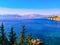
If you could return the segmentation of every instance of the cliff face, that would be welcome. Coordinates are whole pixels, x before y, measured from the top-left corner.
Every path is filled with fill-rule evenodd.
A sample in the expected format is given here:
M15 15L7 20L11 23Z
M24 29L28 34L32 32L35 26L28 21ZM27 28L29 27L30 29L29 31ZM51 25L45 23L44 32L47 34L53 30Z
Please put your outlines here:
M51 20L60 21L60 17L56 16L52 16L54 17L50 17L47 19Z

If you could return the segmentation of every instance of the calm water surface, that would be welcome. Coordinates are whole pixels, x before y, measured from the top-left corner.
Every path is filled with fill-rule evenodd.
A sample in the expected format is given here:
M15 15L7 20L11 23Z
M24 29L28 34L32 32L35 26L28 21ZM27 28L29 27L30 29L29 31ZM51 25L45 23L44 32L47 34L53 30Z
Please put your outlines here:
M0 20L0 24L1 23L3 22L5 27L4 30L5 28L6 35L8 35L8 33L10 30L11 26L15 27L14 28L14 30L16 33L18 37L20 34L20 30L21 32L22 25L26 25L25 26L26 35L31 34L33 35L33 38L36 38L34 39L39 38L44 42L44 45L58 45L56 44L60 45L60 22L53 21L45 19L24 19L22 20Z

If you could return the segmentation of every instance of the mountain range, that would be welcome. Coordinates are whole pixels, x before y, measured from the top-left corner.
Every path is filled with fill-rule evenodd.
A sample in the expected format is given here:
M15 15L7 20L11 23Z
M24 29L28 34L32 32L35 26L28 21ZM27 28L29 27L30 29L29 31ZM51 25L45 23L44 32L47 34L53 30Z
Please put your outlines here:
M34 14L23 15L13 14L7 14L5 15L0 15L0 20L15 20L26 19L33 19L36 18L34 19L42 18L46 18L50 17L46 15Z

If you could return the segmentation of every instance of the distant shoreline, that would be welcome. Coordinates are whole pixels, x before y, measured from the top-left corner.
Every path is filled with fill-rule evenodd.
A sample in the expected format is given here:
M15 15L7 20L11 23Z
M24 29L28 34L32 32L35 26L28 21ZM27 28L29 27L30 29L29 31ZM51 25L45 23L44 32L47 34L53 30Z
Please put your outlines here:
M58 21L60 22L60 17L56 16L52 16L54 17L48 17L49 20L53 20Z

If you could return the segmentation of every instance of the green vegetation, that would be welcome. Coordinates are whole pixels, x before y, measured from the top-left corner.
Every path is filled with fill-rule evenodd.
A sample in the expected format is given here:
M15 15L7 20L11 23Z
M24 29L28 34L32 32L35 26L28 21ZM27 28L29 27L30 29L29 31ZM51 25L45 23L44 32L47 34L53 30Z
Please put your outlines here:
M32 39L32 35L31 34L27 37L26 41L27 45L32 45L31 41Z
M0 44L3 45L8 45L8 40L6 36L5 37L4 26L2 22L0 29Z
M23 45L24 45L25 41L25 30L23 25L22 27L20 39L20 43L18 44Z
M10 45L16 44L16 35L13 30L13 27L11 27L11 31L9 37L9 41Z
M6 35L5 36L6 33L5 32L3 22L0 27L0 45L33 45L31 41L32 39L32 34L31 34L27 36L24 35L26 34L24 26L22 26L21 35L20 34L18 41L19 39L19 44L17 41L17 37L15 31L14 33L14 28L12 26L11 29L8 35L8 39Z

